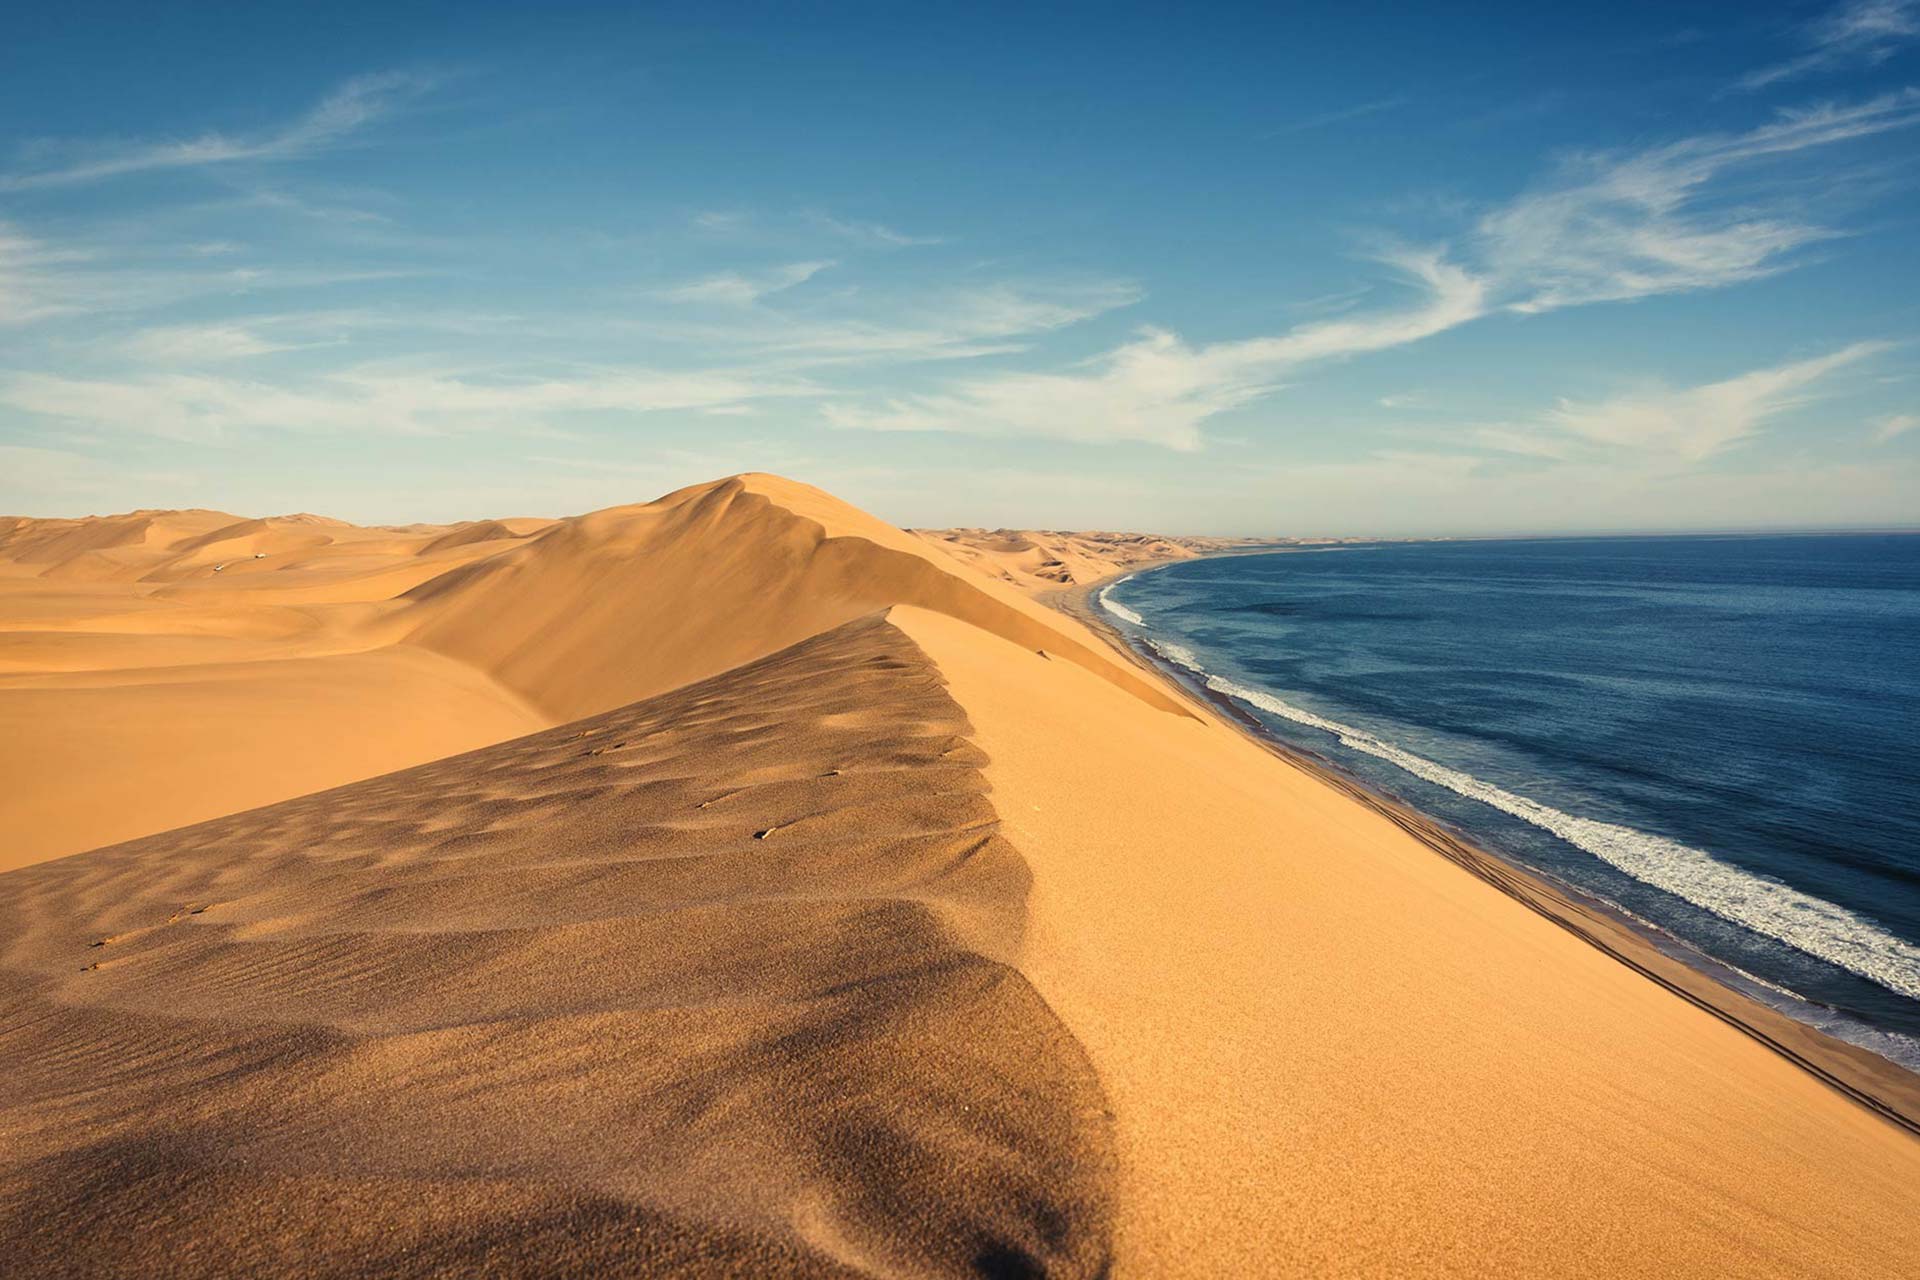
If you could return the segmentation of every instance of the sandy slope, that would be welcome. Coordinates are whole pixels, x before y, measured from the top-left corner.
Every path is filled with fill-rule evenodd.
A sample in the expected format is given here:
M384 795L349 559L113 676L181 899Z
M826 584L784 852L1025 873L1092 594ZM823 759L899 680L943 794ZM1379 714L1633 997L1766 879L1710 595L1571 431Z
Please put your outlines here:
M110 550L112 569L70 588L20 568L9 623L41 610L96 647L213 642L358 665L422 655L540 719L591 718L454 759L0 876L0 1255L40 1273L686 1274L1901 1274L1920 1253L1920 1141L1440 857L1404 830L1183 703L1070 621L813 489L751 476L569 521L448 541L449 530L357 531L217 584L176 547L225 527L202 517L151 566L122 541L19 563L58 565ZM97 661L82 672L97 697L148 695L163 671ZM52 680L32 639L18 681ZM136 570L173 586L137 592L111 575ZM172 688L213 687L183 662Z
M706 684L479 753L0 877L0 1252L9 1275L873 1274L1097 1274L1109 1258L1112 1148L1105 1104L1084 1054L1019 973L1028 869L999 834L964 719L924 657L892 626L859 620Z
M1892 1275L1920 1259L1920 1141L1437 856L1404 831L1213 722L1173 721L1076 674L937 616L897 609L893 619L932 656L974 724L1005 835L1026 854L1035 875L1023 972L1086 1047L1114 1106L1121 1165L1118 1255L1146 1275L1452 1273L1630 1275Z
M390 597L502 545L498 540L433 549L434 540L460 531L362 529L309 515L250 521L215 511L145 512L94 520L0 520L0 764L10 784L0 792L0 870L378 774L543 727L553 721L482 673L437 653L393 646Z
M484 521L449 527L361 528L308 515L251 521L212 511L146 512L94 520L0 521L0 760L12 785L0 794L0 870L404 767L617 706L726 670L898 601L948 612L1085 665L1165 707L1175 705L1083 630L898 530L805 486L763 475L697 485L656 501L559 521Z
M915 535L992 578L1031 593L1042 594L1169 562L1189 559L1241 547L1282 545L1293 540L1253 541L1212 537L1177 537L1132 533L959 528L914 530Z

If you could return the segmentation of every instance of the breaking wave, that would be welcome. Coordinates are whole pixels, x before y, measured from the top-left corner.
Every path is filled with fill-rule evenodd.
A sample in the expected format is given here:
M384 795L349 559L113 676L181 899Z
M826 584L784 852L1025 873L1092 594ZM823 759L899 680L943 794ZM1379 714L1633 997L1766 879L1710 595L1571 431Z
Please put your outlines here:
M1098 593L1097 598L1102 607L1110 614L1132 625L1144 627L1145 623L1141 615L1111 599L1110 592L1127 579L1123 579L1105 587Z
M1845 908L1744 870L1678 841L1621 825L1575 816L1410 752L1364 730L1315 714L1269 694L1207 671L1184 645L1149 639L1148 644L1167 661L1190 671L1207 687L1267 713L1334 736L1345 747L1373 756L1421 779L1525 821L1598 858L1635 879L1665 891L1730 922L1765 935L1910 998L1920 999L1920 948ZM1139 626L1139 617L1105 600L1102 604Z

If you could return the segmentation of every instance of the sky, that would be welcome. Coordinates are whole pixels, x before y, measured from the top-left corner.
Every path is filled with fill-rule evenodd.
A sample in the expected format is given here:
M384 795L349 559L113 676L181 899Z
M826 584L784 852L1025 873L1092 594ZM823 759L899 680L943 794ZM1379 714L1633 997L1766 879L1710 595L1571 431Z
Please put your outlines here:
M18 5L0 47L0 512L56 516L196 505L254 515L306 510L369 523L571 514L750 469L806 479L899 524L1148 529L1172 533L1381 535L1920 525L1920 0L1795 4L1067 6L449 5Z

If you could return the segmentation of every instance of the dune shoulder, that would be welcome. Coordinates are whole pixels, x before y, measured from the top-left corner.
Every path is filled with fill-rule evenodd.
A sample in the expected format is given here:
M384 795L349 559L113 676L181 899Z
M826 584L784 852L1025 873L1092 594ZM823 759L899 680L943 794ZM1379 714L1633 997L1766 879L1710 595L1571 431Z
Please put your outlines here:
M1443 851L1389 811L1275 755L1038 593L790 480L748 474L582 517L519 528L381 530L290 562L286 583L240 588L206 575L133 589L14 573L9 619L160 648L246 620L225 678L283 687L276 662L419 662L531 722L477 749L0 874L0 1248L49 1274L378 1273L870 1275L1897 1274L1920 1250L1920 1143L1910 1129ZM77 672L103 706L172 689L189 702L220 687L195 664L110 666ZM13 670L0 699L51 690L76 672ZM232 527L203 515L181 539Z
M695 485L656 500L560 520L512 519L369 528L307 514L257 519L213 511L146 511L89 519L0 521L0 726L9 732L0 756L14 784L0 794L1 870L399 769L627 704L717 674L899 601L944 611L1080 664L1169 709L1179 704L1081 627L905 533L812 487L769 475L748 475Z
M875 615L677 692L450 760L13 873L0 880L0 1189L0 1240L12 1274L939 1274L1103 1274L1111 1259L1112 1159L1106 1103L1082 1049L1018 972L1030 873L1000 834L964 716L913 642Z

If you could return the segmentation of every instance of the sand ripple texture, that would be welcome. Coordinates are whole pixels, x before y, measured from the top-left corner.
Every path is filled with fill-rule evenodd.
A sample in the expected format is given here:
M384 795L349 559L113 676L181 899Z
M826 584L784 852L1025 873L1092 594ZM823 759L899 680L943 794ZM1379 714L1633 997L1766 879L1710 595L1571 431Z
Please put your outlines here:
M1113 1172L1111 1116L1083 1050L1017 971L1030 873L1000 831L965 717L915 644L876 614L688 688L474 753L11 873L0 908L0 1251L13 1275L588 1275L1100 1275L1109 1263Z

